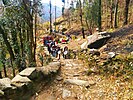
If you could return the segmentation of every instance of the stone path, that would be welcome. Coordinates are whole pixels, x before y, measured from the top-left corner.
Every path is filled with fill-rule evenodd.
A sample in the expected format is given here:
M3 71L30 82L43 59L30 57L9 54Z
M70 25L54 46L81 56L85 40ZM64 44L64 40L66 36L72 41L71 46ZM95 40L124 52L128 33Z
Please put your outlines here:
M127 81L123 82L122 81L113 77L111 78L106 78L99 75L92 74L88 76L87 75L87 66L84 66L83 62L80 61L76 59L77 60L69 59L61 59L61 65L62 63L61 70L61 71L57 77L56 75L56 78L46 85L47 86L42 87L41 91L36 93L31 99L32 100L131 100L132 90L128 87L130 83L126 82ZM122 92L122 97L121 95Z
M131 83L127 81L123 81L120 79L116 77L112 76L108 78L105 76L92 74L88 76L87 77L87 73L88 67L84 65L84 63L76 59L75 60L71 59L61 59L61 65L62 63L61 70L61 71L58 76L55 77L57 78L42 88L41 91L36 93L31 99L32 100L132 100L133 96L133 88L128 86L132 86L133 82ZM69 48L77 49L81 46L78 45L80 45L86 41L86 39L80 39L82 40L77 39L76 42L70 42L68 45ZM122 30L120 34L124 32L126 30ZM114 38L116 34L112 34L112 35ZM113 41L112 43L114 43ZM109 47L111 47L110 45ZM123 37L123 34L122 35Z
M84 100L84 93L89 86L94 85L96 84L97 78L98 77L93 77L91 76L89 77L86 75L87 69L86 65L85 67L84 65L81 61L77 60L69 59L61 59L61 63L62 65L60 74L58 75L54 81L54 82L49 83L49 85L48 85L42 89L44 90L39 93L38 92L36 96L34 99L32 98L31 100L45 100L42 98L46 97L48 97L44 99L47 100Z

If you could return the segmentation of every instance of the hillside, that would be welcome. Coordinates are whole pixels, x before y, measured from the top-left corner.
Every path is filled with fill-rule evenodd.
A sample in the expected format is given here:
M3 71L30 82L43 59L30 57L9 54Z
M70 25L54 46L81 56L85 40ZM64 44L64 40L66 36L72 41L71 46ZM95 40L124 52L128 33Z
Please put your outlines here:
M43 3L42 6L43 7L42 12L43 13L42 17L44 20L45 21L49 21L50 20L50 16L49 11L50 13L50 8L48 3ZM61 8L56 6L56 16L57 18L61 16L62 12L62 9ZM51 8L52 16L53 21L55 18L55 6L52 5L52 10Z
M41 4L40 0L1 0L0 4L2 9L0 19L0 100L133 100L133 4L132 0L63 0L42 0L46 4ZM55 22L55 6L54 8L55 3L58 7L56 8L57 14L57 18ZM50 8L48 3L52 3L52 12L50 13ZM52 14L52 23L50 18ZM42 17L39 16L42 14Z
M99 49L97 50L100 52L100 56L95 56L97 55L92 56L87 52L83 52L79 49L82 43L79 42L83 42L87 39L82 40L82 36L79 35L77 39L71 41L67 44L59 44L62 46L66 46L66 45L71 49L76 49L78 50L77 55L77 59L64 59L62 57L60 61L62 65L60 73L56 76L56 78L51 81L48 85L44 85L41 90L37 92L37 95L34 95L31 100L41 100L45 97L47 97L46 100L95 100L93 99L102 100L111 100L115 98L117 100L132 100L133 98L133 87L132 89L133 83L133 79L132 81L133 75L132 76L133 70L132 71L133 56L133 52L132 54L133 48L133 26L129 25L116 30L116 31L110 33L112 37L108 40L106 44ZM110 59L108 59L108 54L109 52L113 52L115 53L115 57ZM84 84L85 82L89 82L88 84Z

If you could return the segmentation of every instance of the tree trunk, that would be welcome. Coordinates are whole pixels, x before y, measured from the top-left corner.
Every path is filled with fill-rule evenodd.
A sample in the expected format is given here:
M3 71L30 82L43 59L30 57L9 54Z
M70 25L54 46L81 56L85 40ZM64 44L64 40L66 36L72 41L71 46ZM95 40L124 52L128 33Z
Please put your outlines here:
M68 11L68 25L69 29L71 26L71 22L70 19L71 21L70 16L70 11Z
M105 24L106 22L106 27L107 29L109 25L108 24L108 6L107 2L109 1L106 0L105 5L107 6L105 7L106 11L105 9L106 19Z
M19 30L19 34L20 46L20 51L21 53L20 54L21 58L20 71L24 70L26 67L25 60L24 59L25 55L24 57L24 51L23 38L22 39L23 35L22 37L22 31L20 27Z
M118 9L118 0L115 1L115 6L114 19L114 28L117 28L117 21Z
M7 39L7 34L3 32L5 31L1 28L1 27L0 25L0 32L2 35L4 42L7 47L7 49L10 55L11 61L11 63L15 61L15 57L11 46L8 40ZM13 75L14 77L15 75L15 70L13 65L12 63Z
M19 72L23 70L19 70L22 68L20 68L21 66L20 61L21 63L20 58L21 60L20 55L20 48L18 44L17 33L16 31L11 31L12 38L12 42L14 46L13 47L14 52L15 56L15 64L19 71Z
M124 21L123 25L129 24L128 23L128 12L130 0L125 0L125 4L124 15Z
M98 14L98 27L100 32L101 30L101 0L99 0L99 6L98 6L99 8L98 11L99 9Z
M80 8L80 22L81 20L82 31L83 39L85 39L84 28L83 27L82 14L82 7L81 0L79 0Z
M52 16L51 9L52 11L51 5L52 7L51 2L51 0L50 1L50 35L52 32Z
M89 29L90 29L88 24L87 17L85 19L86 25L89 31Z
M15 70L13 61L11 60L12 71L13 73L13 77L15 77Z
M33 21L34 20L30 19L30 32L29 30L30 34L29 32L30 36L29 34L30 38L29 36L29 42L30 52L30 56L29 60L30 64L29 66L31 67L35 66L34 61L34 56L33 52L34 44L33 31Z
M2 78L2 71L0 71L0 78Z
M1 58L2 68L4 68L4 76L7 77L6 66L5 67L6 57L6 53L5 46L2 46L1 49L2 51L0 53L0 58L1 56L0 60ZM1 44L0 43L0 45L1 45ZM2 45L3 45L3 44L2 43Z
M23 0L24 10L26 11L27 17L27 21L29 28L28 26L27 33L27 41L29 44L28 45L29 49L28 47L29 51L28 56L28 61L29 65L27 65L31 67L32 65L32 67L35 66L34 57L33 56L34 52L33 51L34 43L33 30L33 9L31 13L31 8L32 6L30 1L28 0Z
M110 25L112 29L113 27L113 7L114 3L113 5L113 0L111 0L111 4L110 11Z
M7 39L7 34L5 33L4 32L2 28L1 27L0 25L0 32L2 35L4 42L7 47L8 53L9 51L10 56L13 61L15 60L14 54L11 46L8 40Z
M55 33L56 31L56 0L55 1Z
M36 8L35 17L35 22L34 20L35 24L34 22L35 26L35 33L34 44L34 48L33 53L34 51L33 57L33 61L36 62L36 44L37 32L37 10L38 10L36 5L35 10ZM36 2L35 1L35 3L36 3ZM35 63L35 65L36 65L36 64Z
M19 30L19 34L20 44L21 55L22 59L24 56L24 52L23 41L22 36L21 27Z
M7 77L7 73L5 64L3 64L4 72L4 76Z

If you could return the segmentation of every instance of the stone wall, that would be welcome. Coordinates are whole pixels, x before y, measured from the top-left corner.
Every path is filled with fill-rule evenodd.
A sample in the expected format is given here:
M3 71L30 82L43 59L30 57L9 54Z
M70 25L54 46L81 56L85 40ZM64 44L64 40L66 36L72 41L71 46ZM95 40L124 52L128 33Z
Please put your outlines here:
M31 95L35 94L40 88L42 85L43 83L43 85L51 80L51 78L52 78L57 74L60 69L61 65L60 62L51 62L53 63L49 63L49 65L42 67L33 67L27 68L22 71L13 78L12 80L8 78L4 78L0 79L0 100L10 100L8 99L17 100L24 100L28 99Z

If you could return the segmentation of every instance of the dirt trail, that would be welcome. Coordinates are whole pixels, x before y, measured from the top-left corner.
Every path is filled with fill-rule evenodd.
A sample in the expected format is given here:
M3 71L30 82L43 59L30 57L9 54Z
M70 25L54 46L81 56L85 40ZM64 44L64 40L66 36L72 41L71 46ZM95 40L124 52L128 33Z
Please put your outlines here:
M133 98L131 96L133 92L133 91L129 86L133 83L129 83L128 81L123 82L115 77L105 78L105 76L103 77L97 74L92 74L88 76L87 73L87 66L84 66L83 62L80 61L76 59L77 60L69 59L61 59L62 66L59 75L56 76L56 79L46 85L47 86L42 87L41 91L37 93L30 99L33 100L132 100L129 98ZM72 79L88 81L90 83L91 83L90 85L86 87L87 86L73 85L75 84L65 83L66 78L67 79Z
M131 96L133 92L132 92L133 90L129 88L129 85L133 84L128 82L128 81L123 82L115 77L105 78L105 76L103 77L97 74L92 74L88 76L87 73L87 66L84 66L83 62L80 61L76 59L75 60L71 59L61 59L62 67L61 66L61 71L54 81L53 81L45 86L41 89L42 91L36 94L31 100L131 100L132 97ZM90 82L91 83L89 86L73 85L75 84L65 83L66 78L67 79L71 79L82 80Z
M88 76L87 74L88 68L83 62L77 59L65 59L61 58L61 64L62 64L60 73L56 77L56 79L42 88L40 92L36 93L31 99L32 100L131 100L133 97L133 89L128 86L132 86L133 82L123 81L120 79L112 76L108 78L105 76L104 76L97 74L92 74ZM126 39L128 40L132 40L131 36L133 31L130 30L132 30L132 26L127 29L127 32L126 29L122 29L117 33L121 33L118 35L122 35L123 37L116 38L118 37L114 35L116 34L115 33L111 35L114 37L107 43L106 48L104 48L99 51L104 52L105 52L105 49L108 49L108 52L113 51L122 51L123 53L123 47L127 46L128 45L124 43L126 42L122 42L121 39L122 38L122 40ZM67 79L74 79L86 81L91 82L92 84L88 86L75 85L70 83L65 83L66 78ZM82 39L78 39L68 44L68 46L69 48L78 49L79 45L80 45L86 40L80 41ZM116 48L115 43L120 47ZM131 38L126 37L125 34L129 36ZM129 32L130 31L129 35L125 33ZM114 40L114 39L118 41L116 42ZM122 33L124 34L123 36Z
M83 100L85 88L82 86L75 85L69 84L64 83L64 80L67 79L78 79L88 81L95 81L99 78L95 77L91 77L93 76L88 77L86 74L87 68L82 62L78 60L68 59L61 59L61 61L62 65L60 74L57 76L56 80L47 86L45 87L44 88L34 100ZM67 91L66 93L64 92ZM62 96L65 95L67 96Z

